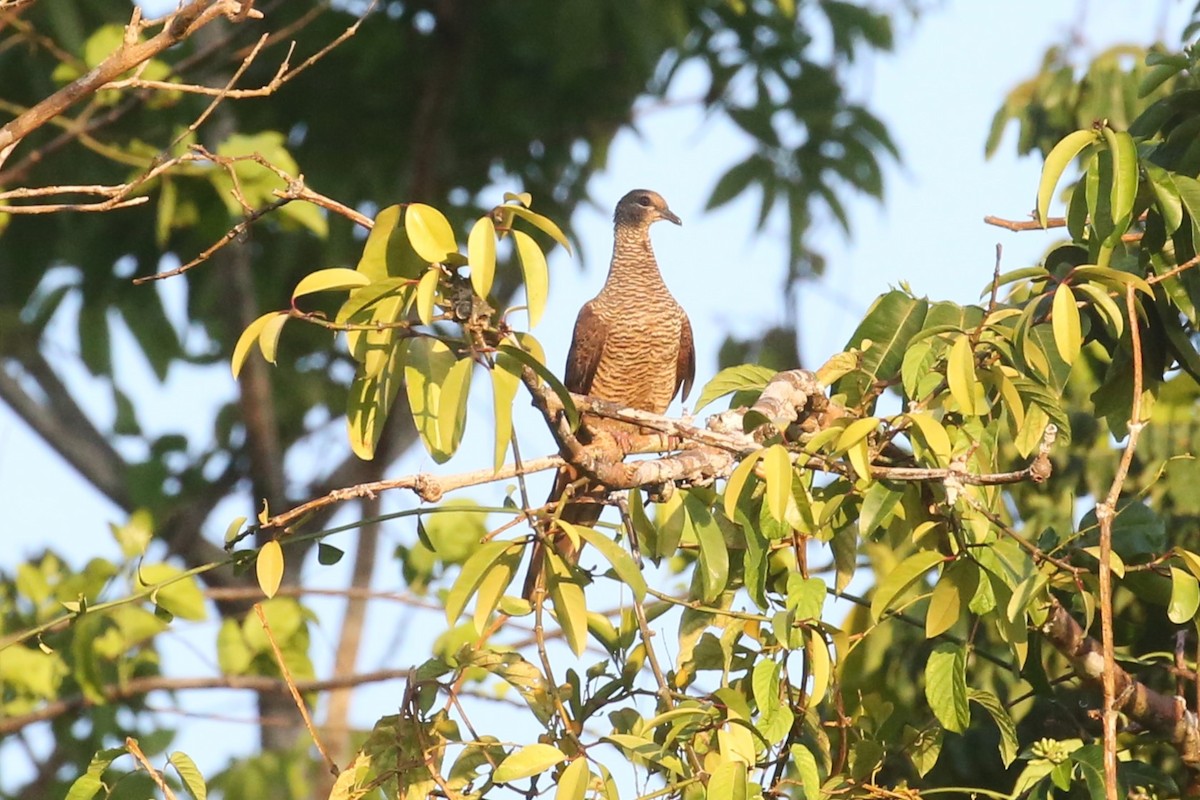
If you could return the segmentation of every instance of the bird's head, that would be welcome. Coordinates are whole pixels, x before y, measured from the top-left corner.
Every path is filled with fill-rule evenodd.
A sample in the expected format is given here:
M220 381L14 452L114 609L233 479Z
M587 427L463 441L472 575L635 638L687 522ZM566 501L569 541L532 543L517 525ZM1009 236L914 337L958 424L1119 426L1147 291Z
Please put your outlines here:
M681 226L680 218L671 211L662 196L651 190L637 189L627 193L617 204L614 214L614 222L617 227L625 226L644 228L659 220L666 220Z

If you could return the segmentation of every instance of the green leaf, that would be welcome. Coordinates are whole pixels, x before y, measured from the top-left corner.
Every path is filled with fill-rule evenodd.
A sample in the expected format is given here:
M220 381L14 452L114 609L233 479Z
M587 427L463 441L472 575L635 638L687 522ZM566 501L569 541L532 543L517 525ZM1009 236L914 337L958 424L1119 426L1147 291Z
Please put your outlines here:
M496 354L495 364L490 372L493 390L495 439L494 444L494 470L499 471L503 465L511 441L513 428L512 407L520 384L521 362L507 352L501 351Z
M952 448L949 436L944 426L930 414L926 412L910 412L905 415L912 423L915 429L919 434L926 447L935 457L937 465L948 466L952 456Z
M514 215L530 223L550 236L570 254L572 250L569 241L557 224L545 216L536 213L526 208L515 206L506 206L505 210L511 211Z
M792 466L788 451L780 444L773 444L763 452L763 470L766 487L766 500L768 509L775 520L782 522L785 518L788 501L791 497L792 483Z
M480 298L487 298L493 283L496 264L496 234L494 224L490 216L484 216L477 220L470 232L468 239L468 263L470 270L470 279L474 291Z
M572 761L563 771L558 780L555 792L555 800L583 800L591 780L587 759L581 756Z
M75 780L68 791L65 800L91 800L103 788L102 779L103 774L115 759L127 753L126 748L112 748L97 752L92 758L85 773Z
M243 364L251 348L259 339L260 335L272 319L282 316L286 318L287 312L275 311L266 313L250 323L240 336L234 348L231 364L233 379L237 379Z
M344 555L344 551L334 546L323 542L319 542L317 555L318 563L324 566L330 566L339 563Z
M557 748L549 744L535 743L521 748L510 755L495 769L491 779L497 783L505 783L539 774L566 760L566 756Z
M713 771L708 783L706 797L724 800L747 800L748 796L747 775L747 765L741 761L724 761Z
M1087 147L1098 140L1095 131L1087 129L1073 132L1065 137L1055 145L1047 156L1039 183L1036 205L1037 219L1044 229L1048 213L1048 208L1058 183L1067 166Z
M811 750L802 744L794 744L789 751L794 766L795 766L805 800L817 800L821 797L820 788L821 784L817 761Z
M569 567L556 552L547 552L551 569L548 584L549 595L555 610L555 614L567 642L576 656L581 656L586 647L587 627L587 609L583 590L573 575Z
M950 393L964 415L976 415L976 390L977 380L974 355L969 337L964 334L956 339L947 356L947 368L946 377Z
M432 324L436 295L441 275L440 268L435 267L429 269L423 274L418 283L416 293L416 309L418 318L422 324L428 325Z
M533 238L520 231L513 231L513 236L524 279L530 328L536 327L544 311L548 296L548 269L544 253Z
M967 654L965 646L949 643L943 643L936 646L928 659L925 672L925 694L931 710L945 729L957 733L963 733L971 722L966 681L966 670Z
M284 325L290 317L284 313L280 313L268 320L258 337L259 346L265 360L273 365L276 364L278 342Z
M1118 236L1128 229L1138 187L1138 157L1135 143L1129 133L1115 131L1106 124L1101 130L1113 160L1113 183L1110 200L1112 217L1115 227L1114 234Z
M972 560L960 559L950 564L943 572L932 594L926 618L926 639L934 638L948 630L964 616L969 601L974 597L979 578L978 568Z
M407 206L404 219L406 232L414 250L425 262L432 263L443 263L449 254L457 252L457 245L452 227L444 215L437 209L421 203L412 203Z
M689 492L684 501L685 509L700 548L700 573L703 600L711 604L716 601L727 586L729 574L729 555L722 531L706 504L694 492Z
M401 385L410 341L421 340L399 340L389 345L385 351L386 357L376 373L371 373L365 366L357 371L350 388L347 407L347 426L351 447L356 456L364 460L371 460L389 412Z
M443 402L442 392L458 360L448 346L439 340L427 336L409 340L408 357L404 366L404 376L410 408L416 428L427 450L437 463L444 463L453 453L444 449L444 443L452 438L458 418L443 418L443 414L451 410L450 406ZM461 375L453 388L459 392L454 399L456 403L462 399Z
M137 586L139 590L157 586L153 593L152 598L155 603L173 615L183 619L199 621L206 618L205 600L195 577L187 575L177 567L167 564L144 564L137 570Z
M442 386L440 399L441 407L439 414L440 451L446 454L447 459L456 452L464 434L467 412L467 404L474 362L469 356L456 361L451 367Z
M1170 621L1176 624L1183 624L1193 619L1200 605L1200 585L1195 576L1188 572L1175 567L1171 567L1171 595L1167 610L1167 614Z
M1152 298L1154 294L1152 287L1144 278L1135 274L1111 268L1094 265L1081 265L1072 270L1072 277L1090 280L1106 285L1123 293L1127 285L1132 285L1135 289Z
M738 502L747 482L752 474L758 462L764 454L764 450L758 450L745 457L731 473L726 484L723 501L726 517L732 520L736 518L736 510Z
M505 590L510 584L521 561L522 549L513 547L503 551L490 567L486 568L476 590L476 605L473 616L476 631L483 632L486 628L488 619L499 603Z
M170 754L168 761L175 769L190 794L197 800L207 800L207 787L202 774L192 759L185 753L177 751Z
M1081 321L1075 297L1070 286L1065 283L1060 283L1054 292L1052 310L1052 326L1056 347L1062 360L1069 365L1078 357L1082 343Z
M777 371L758 364L743 364L723 369L705 384L698 397L694 411L697 412L715 400L732 393L744 391L761 391L777 373Z
M746 159L732 166L719 178L705 206L706 211L717 208L727 203L746 190L755 179L763 177L765 173L769 171L769 167L762 158L755 154Z
M945 557L937 551L924 550L911 554L880 580L875 590L871 605L872 619L879 620L895 599L903 592L919 580L930 570L944 561Z
M847 348L856 347L863 349L867 341L871 342L861 355L861 368L837 381L834 392L844 392L847 396L846 405L854 406L880 381L888 381L898 376L909 341L922 329L929 306L928 301L916 299L901 291L895 290L879 297L869 310L863 321L849 339Z
M630 587L636 602L642 602L646 595L648 587L640 568L629 553L610 538L591 528L573 525L561 520L559 524L574 531L577 537L594 546L609 563L619 578Z
M292 294L293 301L302 296L322 291L341 290L348 290L368 285L372 281L368 276L357 270L342 267L322 269L305 276L296 286Z
M276 540L270 540L264 544L260 550L256 559L256 577L260 587L268 599L274 597L280 587L284 570L284 559L280 543Z
M1097 286L1087 282L1072 284L1072 290L1083 294L1100 313L1111 330L1115 338L1120 338L1124 332L1125 316L1109 293Z
M1000 733L999 751L1003 763L1006 768L1016 759L1020 750L1020 745L1015 722L1006 708L994 694L982 690L968 689L968 699L980 705L990 714Z
M501 344L499 350L529 367L543 380L547 383L558 398L563 407L569 426L573 431L578 428L580 420L579 412L569 392L560 380L539 359L529 352L511 344Z
M471 598L476 592L488 571L507 549L514 546L512 542L493 540L482 544L462 566L459 574L446 596L445 605L446 618L449 625L454 626Z

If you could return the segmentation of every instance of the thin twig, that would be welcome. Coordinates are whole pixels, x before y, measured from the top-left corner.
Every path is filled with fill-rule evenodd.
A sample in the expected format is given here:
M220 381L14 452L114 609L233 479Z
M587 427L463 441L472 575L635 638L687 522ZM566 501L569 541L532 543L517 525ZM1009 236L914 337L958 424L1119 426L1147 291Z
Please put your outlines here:
M176 800L176 796L166 783L160 771L154 768L140 748L139 743L132 737L127 737L125 741L126 748L129 752L149 774L152 779L167 800Z
M262 607L261 603L255 603L254 609L259 619L271 647L282 676L285 681L297 708L302 717L312 739L316 747L326 762L331 773L336 776L340 771L337 765L329 755L324 747L309 713L306 705L292 677L276 640L271 630Z

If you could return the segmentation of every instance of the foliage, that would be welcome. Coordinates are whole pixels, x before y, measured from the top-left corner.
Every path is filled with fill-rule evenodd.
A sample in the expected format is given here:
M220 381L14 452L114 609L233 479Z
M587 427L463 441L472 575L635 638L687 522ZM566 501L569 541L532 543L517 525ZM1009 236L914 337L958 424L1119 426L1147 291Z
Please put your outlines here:
M629 764L642 795L723 798L907 795L935 790L1008 796L1175 794L1200 761L1194 719L1169 719L1146 709L1175 706L1176 681L1195 680L1192 631L1200 605L1200 547L1196 546L1192 454L1200 374L1196 348L1200 219L1196 53L1156 54L1119 110L1024 137L1046 153L1035 219L1068 235L1038 265L996 275L972 306L888 291L868 311L848 344L814 375L743 365L720 371L699 394L705 404L730 395L730 409L705 430L658 419L685 447L632 467L586 461L572 435L592 414L623 414L568 395L550 372L532 331L546 304L546 248L571 244L530 183L489 209L472 207L482 183L463 183L468 201L441 204L416 175L409 201L364 216L353 192L318 194L302 185L292 140L248 121L214 150L163 151L172 168L152 181L197 181L206 209L159 191L159 247L196 233L209 213L223 232L243 209L262 217L297 266L270 277L276 300L239 317L226 354L243 386L265 375L259 355L346 417L350 451L386 466L388 431L403 420L438 464L451 460L462 441L471 390L489 383L495 428L493 473L405 477L287 501L254 451L247 455L261 513L228 524L225 551L172 548L187 570L154 555L177 493L226 494L237 474L211 482L202 461L164 476L186 444L157 438L160 493L115 488L146 508L112 531L124 560L94 560L77 573L52 553L0 579L4 733L50 719L74 798L208 792L198 769L145 714L147 691L174 688L158 666L162 633L212 612L200 590L253 572L268 601L219 607L216 684L285 691L305 714L321 690L309 653L311 613L285 591L337 503L395 488L418 493L414 541L396 554L411 588L434 596L448 623L406 678L404 696L363 735L327 792L328 797L630 797ZM533 467L511 450L512 406L524 386L578 468L608 475L668 474L631 482L618 534L557 522L593 555L577 565L550 552L546 588L527 601L510 592L524 556L556 511L514 499L499 510L442 495ZM806 35L783 4L655 6L665 30L687 19L673 57L720 56L731 40L797 93L773 46ZM786 196L794 218L840 185L829 177L850 162L825 163L806 145L782 153L769 86L728 112L763 144L748 163L805 179L763 189ZM280 747L232 766L211 782L227 797L310 792L300 748ZM889 44L881 18L848 3L821 2L840 53ZM859 113L826 135L871 163L889 141ZM470 696L508 698L537 733L525 738L506 715L480 715ZM36 300L19 324L45 326L66 292L33 292L12 307ZM750 185L742 164L717 183L716 202ZM298 406L279 416L289 444L304 436ZM180 351L154 360L161 330L145 328L145 351L165 372ZM533 110L487 123L556 127ZM104 28L82 58L84 68L116 43ZM524 134L479 131L501 140L500 163ZM90 709L85 737L60 705ZM108 374L103 342L85 359L97 374ZM361 242L335 228L348 218L370 231ZM487 18L501 34L526 35L501 14ZM1120 710L1138 724L1118 738L1110 727ZM350 367L343 383L304 365ZM20 241L24 218L14 217L0 244ZM1123 87L1130 78L1105 61L1097 69ZM318 562L335 563L342 553L321 542ZM283 212L309 201L335 213ZM489 528L484 513L505 513L513 522ZM196 320L210 324L214 306L192 306ZM36 347L20 363L38 380ZM715 87L743 72L713 69ZM874 192L870 169L850 183ZM1050 215L1065 182L1065 216ZM665 45L638 54L652 68Z

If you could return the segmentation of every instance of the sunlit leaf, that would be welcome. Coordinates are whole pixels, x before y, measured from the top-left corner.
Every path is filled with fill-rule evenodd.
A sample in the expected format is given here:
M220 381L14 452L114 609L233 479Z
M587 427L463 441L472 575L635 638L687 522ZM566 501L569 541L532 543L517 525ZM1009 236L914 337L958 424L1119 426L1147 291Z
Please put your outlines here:
M421 203L414 203L407 206L404 217L405 229L413 248L422 259L431 264L443 262L450 253L457 252L457 245L452 227L444 215L437 209Z
M477 220L470 232L468 239L468 262L470 269L470 278L473 289L481 298L487 298L494 279L496 263L496 243L495 226L490 216L484 216Z
M966 676L967 655L965 646L949 643L943 643L936 646L928 659L925 671L925 694L931 710L945 729L957 733L964 733L970 721Z
M305 276L296 286L292 294L293 301L299 297L318 292L336 290L348 290L368 285L371 281L367 275L359 271L347 268L330 268L318 270Z
M1045 228L1049 205L1061 176L1069 164L1087 147L1097 141L1098 136L1095 131L1088 129L1072 132L1057 143L1046 157L1038 187L1036 207L1037 218L1040 224Z
M274 365L276 361L278 343L283 327L290 317L286 314L280 313L269 319L259 335L258 339L260 348L265 360Z
M508 782L537 775L566 760L566 756L557 748L547 744L535 743L521 748L510 755L501 762L494 771L492 778L497 783Z
M440 268L431 268L424 273L418 283L416 293L416 309L418 318L424 326L432 323L435 302L440 276Z
M700 393L694 410L698 411L720 397L736 392L751 390L761 391L776 374L776 370L757 364L743 364L723 369L705 384Z
M975 359L969 336L963 335L956 339L948 354L946 377L951 395L960 408L962 413L969 415L976 413L976 388L977 378L975 368Z
M557 782L554 800L583 800L591 780L591 775L588 768L588 760L583 757L578 757L563 770Z
M1171 567L1171 590L1170 601L1167 608L1167 615L1171 622L1178 624L1183 624L1193 619L1200 605L1200 585L1195 576L1188 572L1175 567Z
M574 529L578 537L592 545L610 564L617 575L630 589L636 602L643 602L648 588L641 570L630 554L623 548L607 536L593 529L580 526L570 526ZM563 528L567 527L569 523L562 522Z
M766 485L766 502L772 516L779 521L783 521L788 501L791 496L792 478L792 466L788 451L781 444L775 444L766 449L763 455L763 474Z
M281 585L284 569L284 558L280 543L276 540L270 540L263 545L258 554L256 561L256 576L260 587L267 598L273 598Z
M521 231L513 231L513 236L524 279L528 315L531 328L536 327L544 311L548 295L548 270L545 256L538 244L527 234Z
M1069 366L1078 357L1082 343L1081 321L1075 297L1070 286L1065 283L1060 283L1054 292L1052 311L1052 325L1055 342L1059 355Z
M287 312L276 312L267 313L259 317L249 324L240 336L235 346L231 361L232 375L236 381L238 377L243 364L252 346L259 340L259 336L271 320L280 316L286 317Z
M170 754L168 761L175 769L190 794L197 800L207 800L207 787L202 774L192 759L185 753L177 751Z
M900 594L922 578L928 572L946 559L937 551L922 550L912 554L879 580L871 605L872 618L878 620Z
M568 239L556 223L544 216L531 211L527 208L509 206L508 209L516 216L530 223L543 232L547 234L566 250L569 255L572 251Z
M454 626L467 604L478 589L486 574L505 551L514 545L510 542L494 540L481 544L471 557L464 562L454 583L446 596L445 605L446 618L449 625Z
M495 365L490 371L493 390L494 412L494 469L498 471L504 463L511 439L513 429L512 406L520 385L521 362L507 352L501 351L496 354Z

